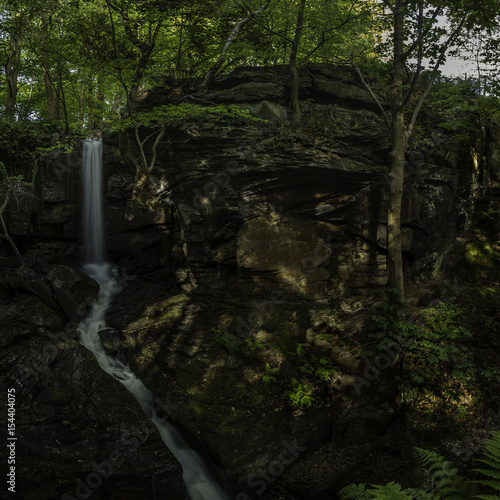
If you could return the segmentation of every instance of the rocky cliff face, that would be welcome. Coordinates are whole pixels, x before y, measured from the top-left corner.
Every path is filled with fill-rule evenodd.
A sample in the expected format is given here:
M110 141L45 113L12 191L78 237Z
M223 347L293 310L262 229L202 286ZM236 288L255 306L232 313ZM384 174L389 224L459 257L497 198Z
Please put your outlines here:
M219 79L207 95L191 97L195 102L236 104L264 121L195 119L168 126L159 147L150 183L138 194L134 188L134 169L128 158L139 155L132 133L104 137L104 152L108 249L123 275L124 289L109 313L110 330L103 335L108 349L126 357L157 396L171 400L174 417L223 474L223 482L234 492L269 493L278 479L290 489L315 497L353 477L353 471L374 451L369 442L399 433L390 405L393 401L391 383L358 391L353 384L360 363L354 354L374 307L381 302L386 280L386 226L389 135L369 94L348 69L311 64L300 76L305 131L297 137L287 132L289 80L287 68L243 68ZM124 433L133 432L142 419L129 394L103 375L90 355L74 341L75 325L96 293L94 284L70 267L78 267L80 149L68 155L58 154L41 166L34 189L19 193L8 215L9 231L22 242L32 269L7 273L2 283L2 299L9 304L2 320L10 332L1 354L1 364L20 389L20 428L26 453L32 453L42 471L59 461L68 465L59 474L61 482L87 476L120 445L129 459L94 491L107 499L111 489L137 491L126 477L141 477L141 486L152 499L155 482L180 492L179 470L156 436L143 437L138 454L119 442ZM437 128L408 155L403 216L404 253L408 280L425 281L440 269L448 246L468 221L474 192L499 181L500 164L494 139L487 143L484 152L464 151ZM315 359L327 359L333 376L313 406L295 410L281 396ZM140 105L147 108L167 102L167 95L152 91ZM264 384L265 365L279 369L273 383ZM318 460L332 464L328 471L317 469ZM40 471L39 483L49 488L50 480ZM37 359L52 344L55 355ZM400 448L388 446L386 453L399 456ZM53 488L69 492L77 483ZM54 341L50 335L65 331L69 332ZM300 357L301 345L311 354ZM152 131L140 130L143 139ZM34 444L37 432L43 443ZM26 319L28 309L37 313Z

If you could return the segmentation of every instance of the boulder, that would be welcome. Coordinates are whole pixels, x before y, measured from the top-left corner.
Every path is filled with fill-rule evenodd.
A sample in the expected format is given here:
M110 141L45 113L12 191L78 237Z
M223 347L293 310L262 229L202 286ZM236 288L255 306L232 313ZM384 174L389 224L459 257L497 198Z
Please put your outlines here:
M39 297L25 294L16 294L13 301L3 306L0 310L0 323L2 326L2 334L0 337L0 348L8 348L22 337L39 334L48 331L56 331L62 327L62 323L60 318L56 312L43 303Z
M53 291L49 283L45 280L43 276L27 266L22 266L7 274L5 278L8 285L18 291L37 296L45 305L54 310L59 310L58 306L55 301L53 295Z
M88 309L95 300L99 291L99 284L80 270L61 265L52 268L47 274L47 278L50 282L56 298L59 305L68 320L72 322L77 322L83 318L86 314Z

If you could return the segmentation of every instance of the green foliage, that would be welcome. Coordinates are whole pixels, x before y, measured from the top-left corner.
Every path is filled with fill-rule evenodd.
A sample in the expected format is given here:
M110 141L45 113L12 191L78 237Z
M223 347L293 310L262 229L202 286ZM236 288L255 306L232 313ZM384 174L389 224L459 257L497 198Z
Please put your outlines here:
M436 500L437 497L427 492L417 490L409 488L403 490L400 484L391 482L386 485L372 485L372 489L366 489L366 484L356 485L350 485L340 490L341 500L412 500L416 499L423 500Z
M500 492L500 431L495 431L491 437L483 443L486 450L480 460L490 468L484 468L472 469L487 477L478 480L472 481L461 475L455 467L443 457L433 451L416 448L417 453L429 478L429 488L411 489L413 488L402 489L400 485L392 482L384 486L372 485L371 489L366 489L366 485L349 485L340 491L341 500L357 500L374 499L378 500L405 499L459 500L477 499L486 500L499 500L500 496L494 492Z
M287 401L294 407L311 406L318 401L317 393L328 385L334 375L338 370L326 352L319 352L320 355L315 354L302 343L298 343L289 334L285 334L279 338L279 345L269 345L270 349L281 354L285 354L296 361L296 369L301 374L301 378L292 378L289 388L282 393L281 398ZM216 341L232 351L241 352L244 347L253 354L266 349L266 344L250 335L243 339L222 328L213 328L209 330L216 335ZM273 367L266 361L262 380L265 384L278 383L276 376L280 372L280 367Z
M270 367L269 363L266 363L265 368L265 374L263 374L262 379L267 385L271 382L277 382L277 380L275 376L274 375L279 372L279 367L273 368Z
M286 331L275 343L270 345L271 349L294 360L295 368L301 375L299 380L295 378L292 379L292 387L282 394L283 399L290 401L294 407L305 406L310 406L319 399L315 395L328 387L334 375L338 370L326 349L316 347L312 348L303 343L298 343L296 339Z
M482 453L484 458L478 460L485 464L490 468L478 468L474 469L475 472L479 472L487 478L478 480L477 483L487 488L493 492L500 492L500 433L499 431L492 433L492 436L483 443L486 451ZM476 498L484 500L498 500L500 497L500 493L494 495L491 493L478 495Z
M21 175L25 178L30 178L33 166L34 160L37 155L37 151L41 148L48 147L51 143L53 136L43 127L38 124L33 123L23 124L0 119L0 161L4 164L7 174L12 177Z
M371 335L376 339L378 350L398 345L402 353L402 384L408 390L417 389L421 391L429 390L455 401L460 397L460 387L453 383L468 384L474 381L478 372L470 346L471 332L461 325L460 318L463 312L456 304L440 302L437 306L421 311L419 321L395 320L391 313L373 316L375 332ZM493 370L483 370L483 375L493 377ZM375 354L371 349L363 352L365 356Z
M254 353L260 350L265 350L266 348L264 344L258 339L253 339L253 338L249 336L244 340L249 350L253 353Z
M216 335L216 341L224 346L231 351L237 351L241 348L242 340L238 337L225 329L219 328L213 328L209 331Z
M300 343L297 346L296 353L300 362L299 369L302 373L306 374L313 378L316 383L332 381L331 380L334 374L338 372L338 368L333 363L331 358L326 356L320 356L313 354L309 354L304 348L304 344Z
M473 145L477 140L477 134L487 122L500 113L500 107L498 99L494 96L482 94L480 83L475 79L470 77L467 79L442 77L439 82L435 83L432 90L427 99L423 111L423 120L430 127L438 126L452 133L451 140L458 143L465 143Z
M290 401L294 407L306 406L310 407L317 399L313 396L314 392L314 386L309 382L301 382L294 378L292 381L292 389L285 391L281 397Z
M237 22L246 18L249 12L262 7L261 0L249 0L243 4L236 2L212 2L207 0L139 1L72 0L68 2L31 0L16 2L0 0L0 25L3 35L0 40L0 55L5 72L0 90L0 101L6 103L7 92L6 77L12 77L17 89L15 109L9 111L9 119L25 121L44 121L66 131L88 131L101 127L103 119L118 115L119 106L144 95L144 91L167 79L202 77L219 58L221 50ZM381 26L370 16L371 2L310 0L307 5L299 61L345 61L371 52ZM267 11L245 25L227 52L222 70L226 72L243 65L288 64L299 2L273 2Z
M166 124L171 125L178 123L182 123L188 120L201 118L206 119L210 119L220 123L233 123L236 121L248 120L256 122L264 123L264 120L252 116L248 110L242 109L235 105L219 105L211 107L203 107L198 105L186 103L181 103L177 105L166 105L157 107L150 111L146 112L136 113L124 119L114 119L108 122L110 132L124 131L132 127L137 127L141 126L151 128Z
M428 380L428 365L451 370L451 375L463 384L469 382L477 370L471 358L469 349L465 340L472 337L472 333L459 324L459 318L463 311L457 305L441 302L435 307L424 310L423 314L426 324L419 332L418 337L414 338L413 348L415 357L414 364L414 370L420 362L427 366L425 371L417 375L418 381L412 373L413 381L420 382L421 377Z
M36 151L42 154L49 154L55 152L63 152L67 154L71 153L77 144L81 141L83 137L77 134L75 137L65 137L59 140L48 147L37 147Z
M476 488L474 483L465 479L451 463L447 461L441 456L433 451L416 448L417 453L423 464L423 466L430 478L431 485L435 498L452 499L462 499L464 500L473 498Z
M241 348L246 346L247 349L253 353L254 353L260 350L265 350L266 348L263 342L258 339L248 336L244 339L242 339L236 335L225 329L219 328L212 328L210 331L216 335L216 341L223 345L231 351L239 351Z

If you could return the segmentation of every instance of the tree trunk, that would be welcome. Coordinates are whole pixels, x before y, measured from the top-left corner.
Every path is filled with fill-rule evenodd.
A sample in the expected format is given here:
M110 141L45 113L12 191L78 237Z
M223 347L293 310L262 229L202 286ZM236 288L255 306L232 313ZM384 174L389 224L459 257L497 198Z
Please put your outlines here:
M87 77L87 86L85 90L86 94L85 99L87 110L87 121L86 126L88 132L94 128L94 115L92 111L92 98L94 90L93 80L89 73Z
M44 53L43 60L44 58L43 76L45 91L47 110L50 120L55 121L55 106L54 93L49 73L48 64L47 66L45 62L46 58L46 54Z
M82 75L81 80L79 98L79 128L82 133L85 131L85 112L84 114L85 104L84 102L85 98L85 94L86 86L85 75Z
M394 64L392 76L391 101L392 129L392 139L390 189L388 213L388 262L390 295L391 303L395 305L398 312L402 310L404 289L402 251L401 238L401 211L403 188L405 156L407 144L406 129L403 108L403 81L405 57L404 50L404 7L400 0L396 0L394 8Z
M24 262L23 258L18 249L13 239L11 238L7 228L7 226L3 217L3 214L7 207L10 200L10 196L12 192L12 179L8 179L8 188L5 194L4 200L0 208L0 221L3 228L6 239L11 245L11 246L19 260L21 266L24 266Z
M18 74L17 70L6 70L7 76L7 94L5 108L5 115L8 120L15 120L15 113L17 98L17 93L18 89L17 84L17 78Z
M59 120L60 108L60 104L62 104L63 111L64 115L65 133L69 134L70 130L70 126L66 103L65 94L64 88L62 80L62 70L61 61L58 61L57 68L58 66L57 77L57 88L58 100L56 104L56 113Z
M61 102L65 107L64 96L64 91L62 86L61 71L60 62L58 63L57 80L56 84L57 86L57 98L55 102L54 111L54 118L60 129L61 113Z
M46 101L48 118L59 126L59 117L56 112L56 100L55 100L53 84L51 77L50 70L51 66L49 52L44 48L42 51L42 57L43 67L42 67ZM47 34L49 30L49 26L46 15L42 13L42 46L47 45Z
M111 114L115 113L117 111L120 104L123 100L124 96L124 92L121 90L116 92L111 111Z
M100 69L97 74L96 102L95 103L95 120L94 118L96 128L102 128L102 122L105 103L104 92L104 79L103 74Z
M299 72L297 66L297 55L301 37L303 20L306 0L301 0L298 13L296 29L291 51L290 58L291 88L290 102L292 113L292 129L296 132L300 130L301 126L301 113L299 97Z
M20 62L21 45L17 35L11 33L7 60L4 66L6 76L7 88L7 93L5 107L5 117L10 120L14 120L17 99L18 87L18 77Z

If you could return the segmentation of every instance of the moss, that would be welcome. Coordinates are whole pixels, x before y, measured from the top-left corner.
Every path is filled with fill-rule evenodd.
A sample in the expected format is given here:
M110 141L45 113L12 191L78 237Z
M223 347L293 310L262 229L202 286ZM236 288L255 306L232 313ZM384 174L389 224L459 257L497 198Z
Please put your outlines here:
M466 250L465 255L468 261L472 263L478 262L479 263L487 264L494 252L491 246L488 241L481 241L483 242L469 243L466 246Z
M224 401L228 405L233 405L237 407L257 407L263 404L266 400L264 393L266 388L259 384L261 373L248 367L243 374L239 371L229 369L223 364L205 365L196 361L183 366L176 374L176 381L186 392L191 399L195 399L208 406L214 402Z
M48 404L60 406L64 406L72 402L74 398L75 394L73 390L67 386L59 386L49 397L47 401Z
M190 300L185 294L179 294L148 306L142 317L130 324L124 332L125 336L124 344L124 348L132 351L131 355L133 368L137 372L138 376L150 378L151 374L149 372L154 365L155 359L167 338L167 329L171 327L174 323L182 317L184 305Z
M184 294L180 294L158 302L147 307L142 317L129 325L125 331L127 337L125 344L134 346L135 344L132 339L132 334L136 335L140 332L144 332L149 328L160 326L170 326L182 316L183 308L190 299Z
M225 434L238 432L237 428L234 424L240 420L240 419L245 417L245 412L242 410L237 410L229 409L223 414L212 411L212 406L196 399L190 399L188 405L189 409L193 411L197 416L201 420L206 424L209 423L216 424L219 429Z
M463 244L456 250L454 258L449 268L451 272L455 274L465 281L480 283L485 281L492 282L500 281L500 248L492 241L482 234L477 234L475 238Z
M54 484L55 481L60 484L69 483L73 483L75 476L75 472L72 467L63 463L50 461L51 460L37 459L35 460L29 461L29 467L21 466L19 473L20 484L22 484L25 491L29 491L30 487L43 485L45 483Z

